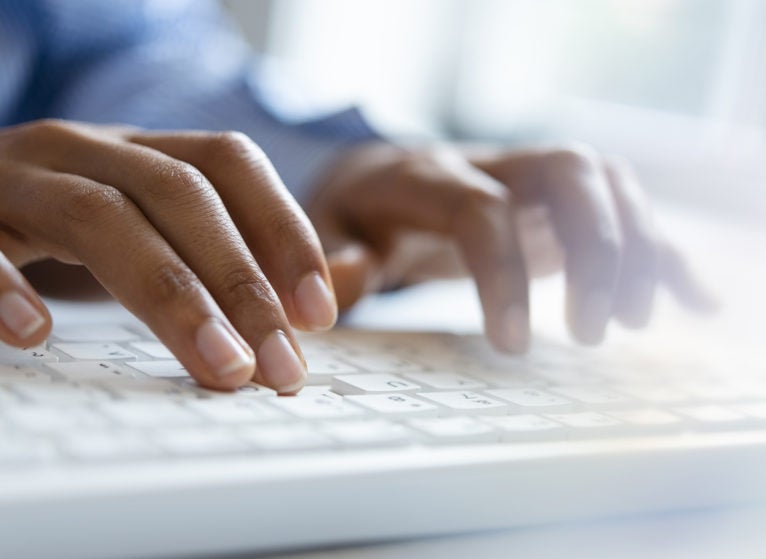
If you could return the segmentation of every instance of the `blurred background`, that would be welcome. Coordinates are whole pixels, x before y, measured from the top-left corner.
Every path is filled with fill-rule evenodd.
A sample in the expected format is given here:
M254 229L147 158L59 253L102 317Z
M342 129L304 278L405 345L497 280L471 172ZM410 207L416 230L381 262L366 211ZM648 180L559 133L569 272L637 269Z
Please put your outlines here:
M254 48L290 72L324 109L358 104L379 129L395 137L410 136L523 143L544 140L581 140L607 153L618 153L632 158L647 188L671 201L754 219L766 216L766 46L766 2L756 0L441 0L222 0Z

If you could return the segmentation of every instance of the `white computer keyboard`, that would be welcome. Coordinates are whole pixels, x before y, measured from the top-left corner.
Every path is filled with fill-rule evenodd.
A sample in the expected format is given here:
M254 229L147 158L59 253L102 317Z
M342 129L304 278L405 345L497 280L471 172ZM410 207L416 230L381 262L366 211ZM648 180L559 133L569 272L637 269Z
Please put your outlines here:
M279 397L271 390L253 383L230 395L199 388L169 351L144 328L134 325L59 326L46 344L28 349L0 348L0 469L43 467L76 467L84 462L135 461L345 450L362 448L562 441L657 436L677 437L681 434L766 429L766 379L756 371L725 374L690 357L676 361L623 351L590 351L538 341L530 355L512 358L493 353L481 337L446 334L338 330L325 334L300 337L310 370L307 387L296 397Z

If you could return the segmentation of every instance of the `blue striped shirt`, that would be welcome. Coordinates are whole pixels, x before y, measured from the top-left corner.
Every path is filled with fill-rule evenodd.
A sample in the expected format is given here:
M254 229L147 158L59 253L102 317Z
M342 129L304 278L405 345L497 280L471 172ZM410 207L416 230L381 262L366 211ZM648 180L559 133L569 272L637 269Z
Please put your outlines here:
M127 123L151 129L173 129L238 130L247 134L263 148L294 195L302 202L319 173L345 146L377 137L356 109L307 117L294 88L280 83L264 62L254 59L245 42L232 30L214 2L197 0L0 0L0 127L41 118L59 118L102 123Z

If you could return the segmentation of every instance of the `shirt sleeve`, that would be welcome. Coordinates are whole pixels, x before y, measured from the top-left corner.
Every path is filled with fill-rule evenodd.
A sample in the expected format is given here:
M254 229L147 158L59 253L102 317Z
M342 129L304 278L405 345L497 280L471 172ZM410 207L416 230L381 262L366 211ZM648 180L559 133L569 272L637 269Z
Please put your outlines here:
M198 0L165 2L151 1L111 2L79 0L48 1L49 53L48 76L56 93L51 99L47 116L100 123L127 123L151 129L173 129L238 130L250 136L269 156L286 185L300 202L305 202L322 170L349 145L379 139L379 135L368 124L356 108L325 114L312 113L296 88L291 86L265 61L255 59L245 43L231 28L215 4Z

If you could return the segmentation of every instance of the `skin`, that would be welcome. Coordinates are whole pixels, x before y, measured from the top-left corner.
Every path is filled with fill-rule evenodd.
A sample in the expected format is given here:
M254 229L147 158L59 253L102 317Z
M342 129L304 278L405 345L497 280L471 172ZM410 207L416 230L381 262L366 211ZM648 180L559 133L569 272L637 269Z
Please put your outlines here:
M687 306L704 309L711 304L679 254L659 233L629 164L580 146L515 150L447 147L407 149L375 143L344 152L320 180L305 213L289 194L263 152L242 134L190 132L152 133L133 128L96 126L62 121L39 121L0 130L0 311L4 294L15 293L42 318L36 329L20 334L7 320L0 320L0 339L16 347L40 343L50 334L51 318L37 292L18 269L31 263L27 274L39 288L72 284L86 294L90 275L152 329L203 386L230 391L252 379L287 394L301 389L306 367L292 329L319 330L333 326L339 308L346 309L367 293L433 278L469 274L475 279L484 310L487 336L500 351L523 352L529 344L528 286L531 278L564 269L567 279L567 319L574 337L584 343L598 343L612 318L637 328L648 322L655 288L663 283Z

